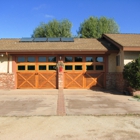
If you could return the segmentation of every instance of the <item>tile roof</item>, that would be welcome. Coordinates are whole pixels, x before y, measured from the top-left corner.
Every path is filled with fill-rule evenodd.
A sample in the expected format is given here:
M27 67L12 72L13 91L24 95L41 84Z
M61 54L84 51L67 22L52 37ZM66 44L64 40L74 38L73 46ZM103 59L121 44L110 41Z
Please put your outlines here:
M140 47L140 34L106 34L102 36L107 36L108 37L115 42L124 47Z
M108 48L104 46L101 42L96 39L83 39L77 38L73 40L75 41L73 42L20 42L19 43L20 39L0 39L0 51L14 52L18 52L22 51L26 52L26 51L30 52L28 51L108 51Z

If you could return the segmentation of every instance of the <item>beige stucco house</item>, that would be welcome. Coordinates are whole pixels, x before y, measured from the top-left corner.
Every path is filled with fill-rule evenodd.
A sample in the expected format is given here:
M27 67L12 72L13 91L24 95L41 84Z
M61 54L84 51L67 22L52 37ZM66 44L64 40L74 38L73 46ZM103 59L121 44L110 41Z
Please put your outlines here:
M124 65L138 57L140 53L140 34L103 34L101 39L97 39L67 38L33 38L11 39L10 38L4 39L0 39L0 89L50 89L59 88L59 77L58 79L59 70L57 67L58 62L61 61L64 65L62 72L63 72L63 85L60 85L64 88L71 89L93 89L97 87L109 89L114 88L118 90L123 91L124 87L123 72Z

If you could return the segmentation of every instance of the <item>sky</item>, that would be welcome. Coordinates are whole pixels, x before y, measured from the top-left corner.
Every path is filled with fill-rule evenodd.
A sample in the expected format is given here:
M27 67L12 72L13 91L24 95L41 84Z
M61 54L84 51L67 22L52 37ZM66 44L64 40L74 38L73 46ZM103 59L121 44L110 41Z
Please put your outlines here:
M113 18L119 26L120 28L120 33L140 33L140 0L1 0L0 7L0 38L14 38L31 37L35 28L39 26L42 23L47 23L52 20L55 19L60 21L64 19L68 19L72 24L72 29L71 31L73 35L76 35L80 25L83 21L87 19L91 16L99 17L104 16L108 18Z

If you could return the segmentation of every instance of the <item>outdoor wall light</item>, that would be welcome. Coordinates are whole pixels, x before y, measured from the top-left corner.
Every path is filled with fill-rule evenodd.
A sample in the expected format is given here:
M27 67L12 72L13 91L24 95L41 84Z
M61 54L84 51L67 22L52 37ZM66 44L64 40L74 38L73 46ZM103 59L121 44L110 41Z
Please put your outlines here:
M62 59L61 55L60 57L60 61Z
M5 56L3 55L5 54L0 54L1 57Z

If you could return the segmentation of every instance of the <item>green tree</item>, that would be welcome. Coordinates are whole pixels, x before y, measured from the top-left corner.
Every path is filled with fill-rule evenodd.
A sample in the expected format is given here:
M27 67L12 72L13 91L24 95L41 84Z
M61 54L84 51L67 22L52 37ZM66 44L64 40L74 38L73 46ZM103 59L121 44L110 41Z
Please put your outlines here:
M80 26L78 33L81 38L101 38L102 34L107 33L119 33L119 27L116 22L112 19L111 19L104 17L96 18L98 17L90 17L86 20L84 20L84 21Z
M33 32L32 38L33 37L71 37L71 31L72 23L68 20L66 19L61 21L55 20L53 20L47 23L42 23L36 28L35 29Z
M98 23L98 19L95 17L90 17L90 18L84 21L80 26L78 33L80 36L80 37L85 38L92 38L90 37L96 38L96 37L98 34L98 28L97 30Z

